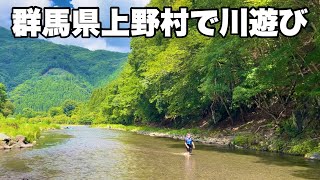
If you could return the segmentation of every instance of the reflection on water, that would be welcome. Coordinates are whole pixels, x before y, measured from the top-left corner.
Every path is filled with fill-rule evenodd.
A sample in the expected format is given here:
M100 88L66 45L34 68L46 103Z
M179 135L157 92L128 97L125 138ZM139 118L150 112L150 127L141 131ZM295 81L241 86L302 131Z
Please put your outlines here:
M34 149L26 149L6 151L0 151L0 179L20 179L24 178L35 179L319 179L320 175L320 162L307 161L300 157L282 156L277 154L253 152L234 150L213 146L197 145L193 155L186 156L183 142L170 139L144 136L125 132L115 131L104 129L93 129L81 126L70 129L47 132Z
M194 158L190 158L192 157L186 153L185 154L185 179L196 179L196 177L193 172L195 172L196 168L195 167L195 163L196 163Z

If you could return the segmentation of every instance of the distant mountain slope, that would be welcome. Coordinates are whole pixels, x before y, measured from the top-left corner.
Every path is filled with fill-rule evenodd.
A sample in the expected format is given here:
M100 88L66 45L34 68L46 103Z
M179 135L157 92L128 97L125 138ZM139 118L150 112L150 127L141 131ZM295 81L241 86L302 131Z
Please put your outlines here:
M33 109L42 111L48 109L53 106L58 106L62 104L65 100L70 99L79 101L83 101L87 100L90 96L92 90L92 86L87 82L76 77L72 74L64 70L60 69L52 69L42 76L33 78L24 82L16 87L11 93L11 98L14 102L17 107L16 111L21 112L25 106Z
M17 108L18 112L25 108L30 107L36 110L47 110L49 107L57 105L67 99L80 100L87 100L89 95L93 89L105 84L113 77L115 72L120 68L127 57L127 53L122 53L99 50L100 51L91 51L80 47L59 45L44 40L34 39L17 39L13 38L11 32L5 28L0 28L0 82L4 83L8 88L10 96Z

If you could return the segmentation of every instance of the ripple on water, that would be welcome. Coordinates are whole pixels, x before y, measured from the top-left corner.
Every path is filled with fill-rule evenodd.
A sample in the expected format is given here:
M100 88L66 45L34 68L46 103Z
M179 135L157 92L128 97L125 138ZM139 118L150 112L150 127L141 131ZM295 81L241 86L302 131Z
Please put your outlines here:
M193 156L184 156L184 147L183 142L169 139L151 137L133 134L126 132L115 131L104 129L93 129L81 126L65 130L52 131L44 134L45 137L40 139L37 146L33 149L16 150L7 152L0 152L0 179L20 179L24 178L35 179L131 179L245 179L295 179L304 178L315 179L320 176L319 163L306 162L301 157L293 157L274 155L270 153L266 154L247 152L249 151L234 151L227 149L210 146L204 146L198 144Z

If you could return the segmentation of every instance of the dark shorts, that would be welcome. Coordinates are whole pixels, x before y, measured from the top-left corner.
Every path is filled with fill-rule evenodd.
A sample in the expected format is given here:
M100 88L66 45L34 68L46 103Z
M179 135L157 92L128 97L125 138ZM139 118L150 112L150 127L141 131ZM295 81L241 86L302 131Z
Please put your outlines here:
M193 146L191 145L193 144L187 144L188 148L186 146L186 150L190 153L192 153Z

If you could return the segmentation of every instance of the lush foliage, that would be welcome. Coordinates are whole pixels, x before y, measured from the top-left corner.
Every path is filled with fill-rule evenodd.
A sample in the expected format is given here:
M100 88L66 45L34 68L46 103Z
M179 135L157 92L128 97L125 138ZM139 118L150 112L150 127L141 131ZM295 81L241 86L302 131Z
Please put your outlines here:
M320 53L319 16L319 3L311 0L281 2L277 0L263 1L242 1L238 0L226 1L215 1L205 0L201 1L179 0L174 1L164 0L152 0L149 6L162 8L166 6L171 6L175 9L182 5L187 6L191 9L251 6L264 6L301 8L305 6L309 7L310 12L307 16L310 22L306 28L302 30L298 36L290 38L281 36L273 39L267 38L253 38L245 39L230 35L225 38L218 36L211 38L205 37L198 33L196 26L196 21L189 21L189 35L185 38L179 38L165 39L160 32L153 38L135 37L131 43L132 50L127 63L118 78L104 88L94 91L86 111L90 112L94 111L100 118L100 123L120 123L124 124L141 123L169 123L179 128L206 118L213 125L226 120L231 124L237 121L245 121L244 117L252 112L257 112L267 119L273 119L278 125L282 119L292 118L296 136L309 126L320 128L320 66L319 57Z
M44 75L40 77L34 78L26 81L22 84L18 85L10 94L12 95L10 97L13 101L17 108L16 111L21 113L24 108L28 108L39 111L43 111L47 110L52 107L61 105L64 101L69 99L76 100L82 102L89 99L90 97L92 86L85 81L80 80L70 73L59 69L52 69Z
M51 107L60 105L67 99L79 101L88 100L93 89L105 84L110 81L121 67L123 63L127 58L127 54L107 51L90 51L86 49L73 46L67 46L59 45L42 40L34 39L14 39L10 31L0 27L0 81L6 85L9 91L9 97L13 100L17 113L21 113L24 108L31 108L37 111L46 111Z
M9 136L14 137L17 135L22 135L26 137L29 142L31 142L39 138L40 136L41 131L51 129L56 129L60 127L58 126L47 122L45 123L35 123L30 121L26 119L13 119L5 118L2 116L0 116L0 133L4 133L8 135Z
M93 52L79 48L68 46L62 46L39 40L14 40L9 38L8 31L0 28L0 54L0 82L4 82L10 90L10 96L17 107L17 111L32 124L103 124L108 127L131 131L153 131L184 135L188 130L199 135L199 129L170 129L116 125L112 123L131 125L135 124L162 125L178 128L206 123L211 127L219 125L231 125L258 119L272 120L272 125L265 128L270 131L267 138L258 134L253 135L260 127L253 131L236 134L234 145L264 150L287 152L294 154L300 154L319 151L320 107L320 35L319 2L313 0L289 1L270 0L266 1L242 0L221 1L203 0L199 1L189 0L151 0L149 6L162 8L171 5L175 11L182 5L192 9L230 7L250 7L269 6L283 8L299 8L307 6L310 12L307 16L309 23L297 37L261 38L240 38L229 34L225 39L218 35L213 38L205 37L198 32L195 19L188 22L188 36L184 38L165 38L159 31L154 38L137 37L132 39L131 44L132 51L122 69L118 70L127 54L98 51ZM9 107L4 87L0 86L0 108L4 114L4 106ZM82 102L92 95L88 103ZM107 85L101 88L102 83Z
M13 114L14 110L14 107L11 101L8 100L7 95L6 89L4 85L0 83L0 115L2 115L6 117L11 114Z

